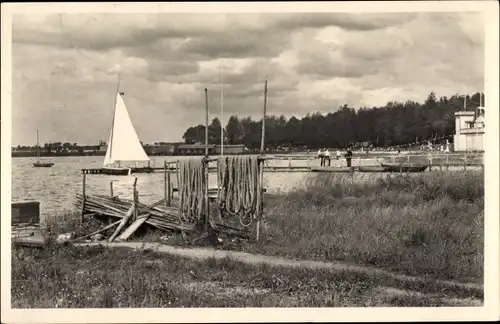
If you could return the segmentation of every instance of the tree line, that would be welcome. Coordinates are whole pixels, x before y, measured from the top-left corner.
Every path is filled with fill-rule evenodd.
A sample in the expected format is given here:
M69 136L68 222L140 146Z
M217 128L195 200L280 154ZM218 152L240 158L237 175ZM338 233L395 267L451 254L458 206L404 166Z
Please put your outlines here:
M455 112L464 110L464 102L466 102L465 110L474 111L484 99L484 94L463 95L455 94L449 98L445 96L438 98L432 91L422 103L409 100L405 102L391 101L381 107L363 107L355 109L347 105L341 106L338 110L324 114L319 112L308 114L300 119L294 116L288 119L284 116L266 116L265 127L265 144L267 148L274 149L280 147L306 147L310 149L325 148L344 148L362 143L377 147L402 146L425 141L450 135L450 143L455 132ZM251 117L239 117L234 115L229 118L223 132L224 144L242 144L251 149L260 148L262 119L253 121ZM187 128L183 136L184 143L191 144L205 141L205 126L201 124ZM221 140L221 124L219 118L214 118L208 128L208 138L209 144L219 144Z

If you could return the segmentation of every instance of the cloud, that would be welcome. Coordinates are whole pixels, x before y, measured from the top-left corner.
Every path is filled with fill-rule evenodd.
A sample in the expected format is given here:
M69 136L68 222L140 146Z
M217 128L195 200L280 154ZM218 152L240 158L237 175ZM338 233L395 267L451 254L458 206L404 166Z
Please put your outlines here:
M125 92L125 101L138 134L144 142L179 140L187 127L204 122L204 89L208 88L210 115L214 117L221 112L221 64L224 64L224 109L227 114L260 118L263 102L264 81L268 79L268 109L270 113L301 116L314 111L329 112L346 103L354 107L379 105L392 100L423 100L431 90L440 95L483 90L484 22L481 13L453 12L433 12L429 13L312 13L224 14L79 14L17 15L13 17L13 143L33 143L32 130L36 127L49 140L94 143L107 138L112 114L113 96L120 75L120 90Z

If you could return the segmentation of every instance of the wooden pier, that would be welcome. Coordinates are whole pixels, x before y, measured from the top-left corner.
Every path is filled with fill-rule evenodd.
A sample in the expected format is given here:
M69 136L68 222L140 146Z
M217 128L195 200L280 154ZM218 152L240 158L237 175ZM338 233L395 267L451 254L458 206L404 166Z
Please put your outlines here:
M278 155L262 156L258 158L266 161L263 168L263 172L353 172L359 172L359 166L369 166L379 165L383 161L394 163L428 165L427 171L440 170L448 170L451 168L463 168L464 171L470 168L484 168L484 163L483 156L467 153L449 153L445 154L424 154L390 155L386 154L382 155L364 156L353 157L351 168L347 168L345 158L341 158L340 161L332 158L332 166L320 166L315 156L311 155ZM131 174L142 173L178 173L177 161L165 161L165 165L161 167L131 167ZM103 174L102 168L81 169L83 174ZM217 172L216 166L212 166L208 168L208 173L213 173ZM206 162L213 162L217 161L218 157L209 157ZM294 165L298 161L302 161L301 165ZM372 160L372 164L368 164L368 160Z
M360 172L357 165L350 168L346 167L337 167L333 166L329 167L311 166L265 166L263 170L265 172L302 172L340 172L344 173L349 172ZM478 167L484 168L484 164L480 163L442 163L444 164L437 163L432 164L428 164L428 170L430 171L439 169L440 170L447 170L451 167L458 167L466 169L473 167L480 168ZM102 174L102 169L98 168L96 169L82 169L82 174ZM161 173L165 172L165 168L160 168L156 167L152 168L154 173ZM171 167L166 170L171 173L177 173L178 171L175 167ZM209 168L209 173L216 173L218 169L214 168ZM133 174L136 173L132 171Z

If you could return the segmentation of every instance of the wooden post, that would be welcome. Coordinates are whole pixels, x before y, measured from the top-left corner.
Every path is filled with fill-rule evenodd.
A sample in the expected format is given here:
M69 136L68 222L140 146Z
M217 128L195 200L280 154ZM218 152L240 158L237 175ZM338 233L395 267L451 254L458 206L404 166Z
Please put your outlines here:
M179 162L180 164L179 160L177 161L176 162L176 177L177 183L177 187L180 191L180 167Z
M464 171L466 171L467 167L467 152L465 152L464 161Z
M86 173L83 173L82 186L82 196L83 196L81 214L81 223L85 222L84 221L84 217L86 201Z
M113 183L114 182L110 181L110 195L112 199L114 196L113 187Z
M164 161L164 191L165 207L167 207L169 206L167 200L168 195L167 180L167 163L168 162Z
M256 228L256 241L259 241L260 237L261 223L263 216L263 189L262 191L263 185L263 164L259 170L259 186L258 184L259 201L257 202L259 205L257 217ZM261 144L260 153L262 157L264 156L265 130L265 122L267 106L267 81L266 79L264 90L264 105L263 110L262 127Z
M171 175L171 174L170 170L167 170L166 175L166 180L165 178L166 184L166 198L165 196L166 202L166 207L171 206L172 194Z
M209 214L210 210L208 195L209 178L209 174L208 170L209 166L209 162L205 159L203 164L204 168L204 173L205 183L204 194L205 216L204 221L205 231L208 231L209 227L210 218ZM208 135L209 117L208 96L208 92L205 87L205 158L208 158L209 153L208 148Z
M410 156L408 153L407 158L407 162L410 163Z
M449 154L446 154L446 170L449 170Z
M432 154L433 153L429 152L429 157L428 155L429 161L429 171L432 171L432 162L433 164L432 158Z
M133 197L134 205L137 206L138 206L138 193L136 188L137 182L137 177L135 177L133 185ZM137 217L138 208L135 208L134 210L133 217L134 222Z

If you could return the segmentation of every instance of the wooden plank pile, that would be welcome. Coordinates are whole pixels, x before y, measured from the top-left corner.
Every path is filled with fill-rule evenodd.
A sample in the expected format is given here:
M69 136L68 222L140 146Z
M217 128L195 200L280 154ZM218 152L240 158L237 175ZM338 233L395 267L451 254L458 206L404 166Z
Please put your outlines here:
M116 229L108 240L109 242L118 241L123 241L129 239L143 224L147 224L157 229L168 232L182 232L188 234L197 232L196 224L182 223L179 218L179 208L166 206L164 198L150 205L146 205L135 200L121 199L117 197L112 197L97 195L89 196L85 196L85 202L82 194L76 193L75 206L86 214L93 214L96 216L103 216L117 220L99 230L79 238L81 240L99 234L116 227ZM213 224L217 232L239 237L248 238L248 233L244 230L219 222Z
M112 225L119 225L115 235L110 238L110 242L116 239L128 239L141 225L145 223L161 230L190 232L194 230L194 225L188 224L181 224L178 215L178 209L174 207L166 207L164 198L154 204L148 205L130 200L103 196L96 195L85 197L85 201L84 212L121 219L121 222L116 222ZM81 210L84 198L81 194L77 194L75 204ZM117 236L122 229L125 229L123 235ZM130 220L132 220L130 227L125 227ZM110 228L103 228L103 231Z

